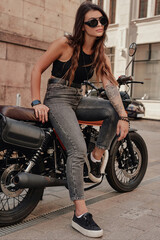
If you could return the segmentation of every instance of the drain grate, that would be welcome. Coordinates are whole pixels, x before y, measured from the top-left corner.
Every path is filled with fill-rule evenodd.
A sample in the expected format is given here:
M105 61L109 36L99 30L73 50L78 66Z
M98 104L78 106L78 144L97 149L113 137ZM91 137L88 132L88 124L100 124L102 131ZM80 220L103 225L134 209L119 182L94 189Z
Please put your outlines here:
M7 235L14 232L19 231L37 224L40 223L41 223L47 220L56 218L56 217L70 212L74 210L74 205L70 205L59 209L55 211L52 211L48 213L46 213L37 217L27 220L17 224L5 227L2 227L0 230L0 237L3 236ZM93 204L93 203L119 195L121 193L114 192L110 192L105 194L86 200L87 205Z
M74 205L68 205L68 206L58 209L59 210L49 212L39 216L22 222L17 224L5 227L2 227L0 230L0 237L10 234L14 232L19 231L45 221L47 220L56 218L56 217L70 212L74 210ZM108 192L110 193L103 194L90 199L86 200L87 205L93 204L100 201L114 197L119 195L123 193L112 192ZM141 185L142 186L149 184L153 182L160 181L160 176L157 176L151 179L148 179L142 182Z
M35 219L30 220L22 223L13 225L6 227L4 227L0 229L0 237L3 236L7 235L14 232L27 228L34 225L42 222L46 220L46 218L42 216L39 217Z

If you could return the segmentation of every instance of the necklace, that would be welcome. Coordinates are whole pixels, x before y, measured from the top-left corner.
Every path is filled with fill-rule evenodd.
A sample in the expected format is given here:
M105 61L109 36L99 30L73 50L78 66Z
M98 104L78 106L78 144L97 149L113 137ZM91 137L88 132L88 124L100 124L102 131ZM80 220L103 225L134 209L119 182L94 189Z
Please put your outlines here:
M88 82L89 78L89 72L92 76L92 69L93 71L92 66L92 62L93 62L91 58L92 55L88 55L84 53L83 49L81 47L82 56L83 60L82 67L84 67L86 76L86 78L87 79L83 80ZM89 56L89 62L91 63L87 64L86 63L85 58L85 54L88 58ZM91 67L90 68L88 72L87 67Z

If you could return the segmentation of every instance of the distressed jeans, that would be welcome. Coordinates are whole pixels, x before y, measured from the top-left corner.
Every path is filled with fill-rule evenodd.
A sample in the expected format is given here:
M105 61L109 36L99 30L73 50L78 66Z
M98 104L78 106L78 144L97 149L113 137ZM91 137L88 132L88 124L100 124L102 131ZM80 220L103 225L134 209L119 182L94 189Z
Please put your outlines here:
M44 101L44 104L49 107L49 118L51 123L66 149L67 153L67 181L71 200L74 201L75 200L84 199L83 172L83 168L85 160L87 156L87 150L85 141L81 130L77 118L84 113L84 119L79 120L104 120L101 128L99 134L97 141L97 147L104 149L109 149L111 143L116 133L116 127L118 119L118 116L111 104L107 100L95 98L83 97L82 94L82 90L57 83L48 84L47 90Z

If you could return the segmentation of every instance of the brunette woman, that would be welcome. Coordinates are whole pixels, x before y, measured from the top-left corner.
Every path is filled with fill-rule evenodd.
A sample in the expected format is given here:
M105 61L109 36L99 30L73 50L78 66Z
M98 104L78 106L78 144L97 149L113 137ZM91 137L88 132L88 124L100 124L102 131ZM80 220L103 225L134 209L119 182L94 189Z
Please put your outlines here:
M34 67L32 73L31 87L32 93L32 105L35 111L36 117L43 122L48 121L48 113L49 119L67 150L67 180L71 199L75 205L75 212L72 221L72 227L87 236L94 237L99 237L103 235L103 231L94 221L86 206L84 198L83 179L83 165L88 156L87 164L89 171L89 176L91 180L97 182L101 181L101 159L106 149L109 149L113 137L117 134L119 140L123 139L128 132L128 119L121 100L117 87L117 82L112 74L110 62L104 51L104 43L106 35L106 31L108 26L108 19L104 11L97 5L87 2L83 2L80 6L77 11L74 27L72 35L68 35L57 40L52 43L49 48L39 60ZM96 146L91 155L87 156L86 145L76 117L86 109L85 120L96 120L97 117L105 120L104 121L100 131ZM82 95L81 84L92 77L94 71L96 72L97 80L102 82L108 96L109 101L84 97ZM44 104L41 103L40 92L41 75L53 62L52 75L48 82L47 91L45 97Z

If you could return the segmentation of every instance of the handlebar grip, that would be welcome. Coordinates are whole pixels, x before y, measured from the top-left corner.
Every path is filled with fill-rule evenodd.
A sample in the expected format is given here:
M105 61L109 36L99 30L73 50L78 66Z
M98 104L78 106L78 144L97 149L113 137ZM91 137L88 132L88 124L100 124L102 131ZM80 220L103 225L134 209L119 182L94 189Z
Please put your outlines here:
M132 81L129 83L135 83L144 84L144 82L140 81Z

